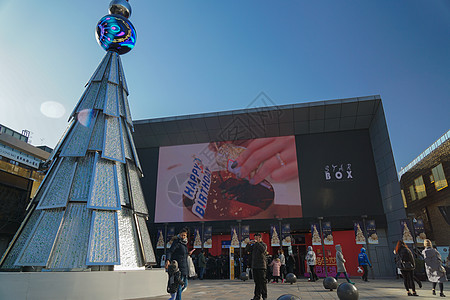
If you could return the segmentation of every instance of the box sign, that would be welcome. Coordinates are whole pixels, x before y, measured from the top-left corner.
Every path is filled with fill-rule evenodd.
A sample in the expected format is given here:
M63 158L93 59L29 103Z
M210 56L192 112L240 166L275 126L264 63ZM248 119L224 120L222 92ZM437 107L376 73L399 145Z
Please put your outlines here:
M302 217L302 208L298 175L297 151L294 136L277 137L236 141L230 142L216 142L197 144L161 147L159 153L158 175L155 211L155 222L185 222L254 219L293 218Z

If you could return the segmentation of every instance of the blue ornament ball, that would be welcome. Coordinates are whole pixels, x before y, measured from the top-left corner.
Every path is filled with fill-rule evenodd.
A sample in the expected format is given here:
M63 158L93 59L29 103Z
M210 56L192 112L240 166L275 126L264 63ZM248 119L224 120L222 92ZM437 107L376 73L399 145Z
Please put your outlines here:
M126 18L120 15L106 15L98 22L96 30L96 37L98 42L104 50L109 51L114 51L121 55L126 53L133 49L135 45L136 41L136 32L131 22Z

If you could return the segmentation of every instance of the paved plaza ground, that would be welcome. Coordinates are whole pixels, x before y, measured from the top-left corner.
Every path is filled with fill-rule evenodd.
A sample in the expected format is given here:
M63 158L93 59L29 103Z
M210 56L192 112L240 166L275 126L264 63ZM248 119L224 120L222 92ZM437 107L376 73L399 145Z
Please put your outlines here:
M248 300L252 298L254 285L252 280L244 282L239 280L190 280L188 288L182 295L183 300L201 300L205 299L212 300ZM268 300L275 300L280 296L284 294L292 294L297 296L304 300L329 299L339 299L336 292L325 290L321 280L314 282L309 282L305 279L299 279L296 284L272 284L268 284ZM359 299L375 299L379 300L386 299L418 299L415 297L407 297L406 292L404 288L402 279L377 279L366 282L356 278L352 279L355 282L359 292ZM421 299L447 299L439 297L439 291L435 297L431 293L431 283L427 282L423 282L423 289L416 288ZM169 297L145 298L140 300L166 300L170 298ZM449 288L447 282L444 287L444 291ZM340 279L339 283L345 282L345 280Z

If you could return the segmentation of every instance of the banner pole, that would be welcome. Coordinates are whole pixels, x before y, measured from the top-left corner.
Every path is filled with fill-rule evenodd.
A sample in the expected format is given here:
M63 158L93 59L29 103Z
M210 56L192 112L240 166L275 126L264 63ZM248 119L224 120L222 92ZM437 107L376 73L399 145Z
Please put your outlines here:
M369 260L370 261L372 262L370 248L369 249L368 235L366 225L366 218L369 216L365 215L362 215L363 225L363 232L365 239L365 245L367 249L367 252ZM372 269L371 271L372 279L375 279L374 273Z
M241 224L242 220L237 220L239 227L238 231L239 247L239 257L238 261L239 267L239 277L242 272L242 263L241 265L242 259L242 231Z
M319 223L320 237L321 235L321 242L323 254L323 258L325 273L325 277L328 277L327 270L326 260L324 244L323 240L322 223L323 217L318 217Z

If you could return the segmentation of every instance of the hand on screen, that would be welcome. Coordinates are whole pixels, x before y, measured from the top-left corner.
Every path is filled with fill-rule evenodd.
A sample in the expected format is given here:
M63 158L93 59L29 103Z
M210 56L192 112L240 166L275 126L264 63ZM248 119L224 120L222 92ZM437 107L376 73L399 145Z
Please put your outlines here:
M278 137L257 139L252 141L236 160L237 164L235 167L238 172L239 177L244 178L248 176L251 184L258 184L265 178L270 175L273 181L278 182L283 182L298 177L295 140L295 136L285 136L283 137Z

